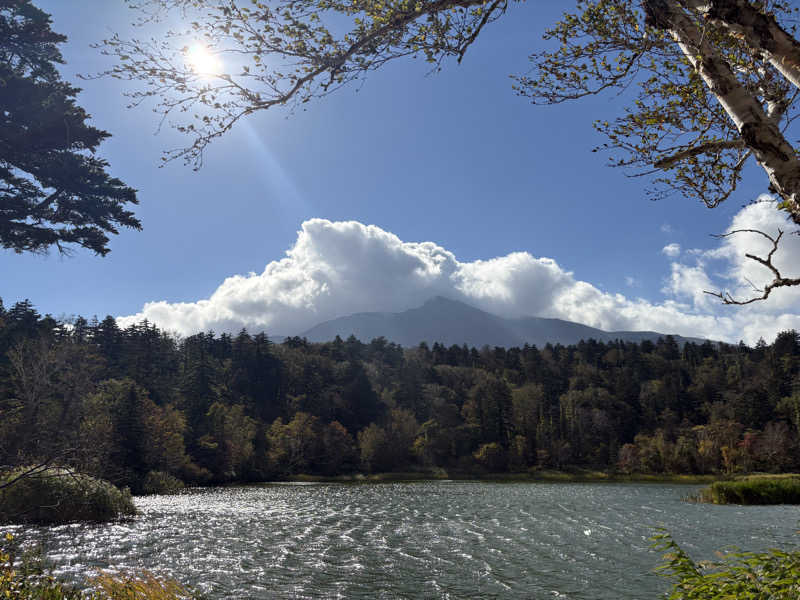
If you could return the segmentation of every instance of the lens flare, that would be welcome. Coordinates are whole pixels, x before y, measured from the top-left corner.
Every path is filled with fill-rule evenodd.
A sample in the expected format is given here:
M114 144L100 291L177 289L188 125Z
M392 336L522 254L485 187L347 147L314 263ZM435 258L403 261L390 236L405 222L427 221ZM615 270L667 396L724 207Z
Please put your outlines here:
M200 44L194 44L187 49L185 53L187 63L192 70L199 75L219 75L222 71L222 62L218 57L211 53L207 47Z

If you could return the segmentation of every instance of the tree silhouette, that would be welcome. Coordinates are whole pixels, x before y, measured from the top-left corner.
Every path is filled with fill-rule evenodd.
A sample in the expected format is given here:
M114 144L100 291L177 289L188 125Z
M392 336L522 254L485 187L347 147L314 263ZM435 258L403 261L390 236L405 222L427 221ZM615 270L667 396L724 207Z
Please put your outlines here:
M136 191L106 173L108 163L94 155L97 145L111 134L86 124L89 115L74 101L79 89L62 80L54 65L64 62L57 46L67 38L50 30L50 17L27 0L0 0L0 176L0 246L18 252L44 252L54 245L64 254L73 243L105 256L109 252L107 235L118 233L119 226L140 229L140 223L125 206L137 203Z

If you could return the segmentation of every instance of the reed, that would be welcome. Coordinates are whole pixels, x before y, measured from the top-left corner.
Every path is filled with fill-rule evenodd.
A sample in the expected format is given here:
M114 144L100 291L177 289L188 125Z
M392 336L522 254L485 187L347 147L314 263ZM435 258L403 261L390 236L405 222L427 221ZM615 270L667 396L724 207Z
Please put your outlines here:
M159 577L147 571L136 573L112 573L102 572L88 581L94 591L91 600L188 600L194 598L193 593L188 589L173 579Z
M716 504L765 505L786 504L800 504L800 476L755 476L729 481L718 481L703 489L693 499L697 501Z

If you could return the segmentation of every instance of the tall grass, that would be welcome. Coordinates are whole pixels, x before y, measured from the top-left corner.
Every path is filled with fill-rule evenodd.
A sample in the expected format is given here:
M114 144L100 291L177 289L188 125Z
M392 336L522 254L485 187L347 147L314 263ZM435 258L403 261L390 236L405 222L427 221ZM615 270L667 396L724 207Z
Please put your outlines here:
M113 574L104 572L88 580L94 591L91 600L191 600L194 596L190 591L175 580L158 577L147 571L143 571L139 573L131 573Z
M730 481L718 481L701 490L695 500L703 502L719 504L765 505L784 504L800 504L800 476L778 477L758 476Z

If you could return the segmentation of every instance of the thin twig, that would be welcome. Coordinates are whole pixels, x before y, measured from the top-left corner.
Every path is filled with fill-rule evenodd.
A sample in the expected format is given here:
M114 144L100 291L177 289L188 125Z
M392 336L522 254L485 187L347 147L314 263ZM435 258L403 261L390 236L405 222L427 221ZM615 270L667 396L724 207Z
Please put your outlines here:
M727 291L712 292L704 290L705 293L718 298L725 304L732 305L744 305L767 299L773 290L780 287L800 286L800 278L788 278L783 276L772 261L784 232L779 229L776 238L762 231L754 229L738 229L727 233L712 236L718 238L725 238L738 233L757 233L772 242L772 248L765 258L748 253L744 255L767 268L774 274L774 280L762 288L758 288L747 280L756 292L760 292L761 296L755 296L746 300L737 300Z

